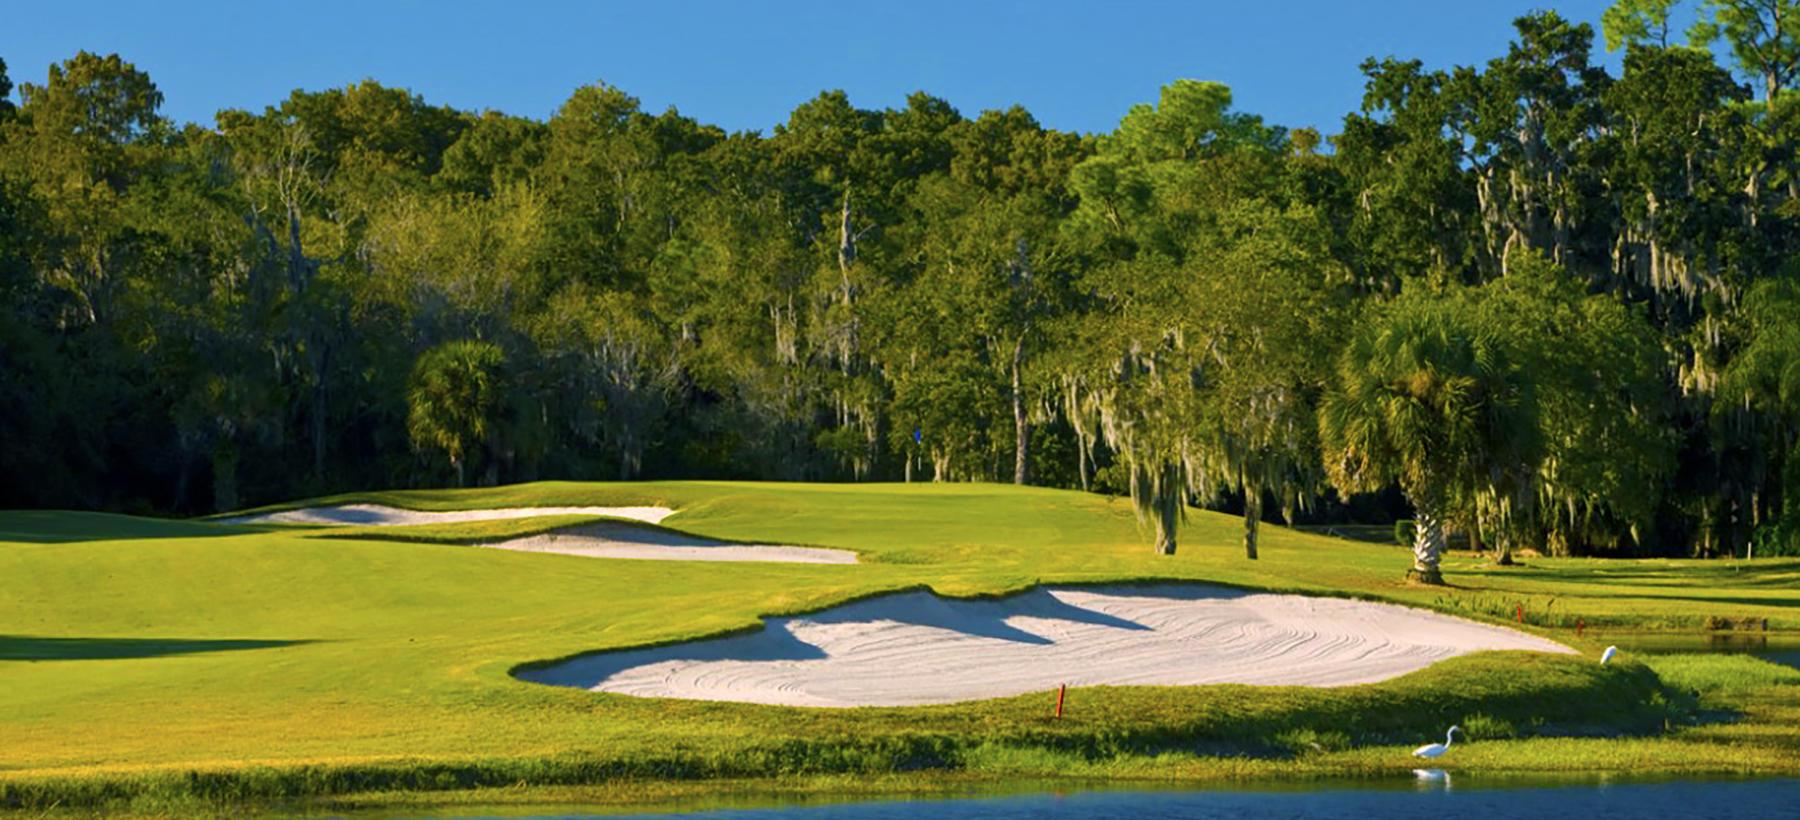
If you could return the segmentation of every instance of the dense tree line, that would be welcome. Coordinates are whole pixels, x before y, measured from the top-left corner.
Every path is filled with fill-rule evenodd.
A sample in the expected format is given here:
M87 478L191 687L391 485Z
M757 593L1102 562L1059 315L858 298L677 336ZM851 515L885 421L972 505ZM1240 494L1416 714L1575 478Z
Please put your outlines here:
M1103 136L1055 132L1018 107L969 117L921 92L897 110L861 110L836 91L803 104L769 134L725 132L599 84L578 89L548 121L449 109L374 82L292 96L260 112L223 110L212 127L168 121L152 79L119 57L79 53L12 95L0 76L0 505L208 511L344 489L570 478L696 477L837 480L1010 481L1130 493L1161 550L1174 550L1184 500L1244 512L1249 556L1264 517L1413 515L1422 577L1452 530L1501 552L1721 554L1791 550L1800 532L1800 284L1793 260L1799 238L1800 2L1705 0L1686 39L1670 34L1671 0L1622 0L1603 20L1606 46L1625 51L1618 77L1597 65L1593 29L1547 12L1521 18L1510 50L1483 65L1439 70L1399 58L1367 61L1365 101L1329 140L1236 110L1225 86L1177 80Z

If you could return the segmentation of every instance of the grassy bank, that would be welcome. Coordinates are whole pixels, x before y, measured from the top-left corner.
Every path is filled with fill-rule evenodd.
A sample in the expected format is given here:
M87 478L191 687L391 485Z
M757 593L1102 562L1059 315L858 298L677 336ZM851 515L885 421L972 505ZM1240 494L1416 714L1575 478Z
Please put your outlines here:
M44 778L0 781L0 799L16 808L93 807L149 813L320 805L320 799L362 794L360 800L325 800L324 807L437 800L421 792L450 792L450 798L545 802L561 787L580 787L587 800L618 804L661 792L671 798L705 792L712 780L780 784L797 793L841 788L843 776L882 777L891 790L930 790L977 781L1032 779L1205 780L1379 775L1411 768L1404 750L1439 726L1460 721L1480 743L1524 735L1625 737L1607 743L1661 744L1644 738L1693 712L1663 699L1655 676L1642 666L1601 667L1564 658L1497 653L1463 658L1382 684L1333 690L1240 687L1095 689L1078 692L1079 705L1060 720L1048 719L1042 698L1026 697L926 710L805 711L789 716L765 714L751 733L730 743L688 748L677 742L633 751L607 750L543 758L456 758L139 769L103 767ZM1717 759L1687 759L1675 770L1721 772ZM1513 767L1532 758L1507 757Z
M544 484L480 490L368 494L335 498L434 510L501 506L665 504L681 510L666 526L725 540L854 548L865 563L851 566L615 561L371 539L338 529L264 529L67 514L0 513L0 574L12 588L0 600L0 728L10 747L0 762L0 802L16 807L270 803L337 795L510 786L540 787L743 778L807 779L876 773L898 782L943 777L1186 777L1348 773L1410 765L1403 752L1458 720L1533 739L1490 741L1530 758L1581 766L1676 736L1620 741L1548 736L1640 734L1696 714L1680 693L1700 688L1680 681L1671 695L1637 662L1602 668L1586 659L1500 654L1463 657L1384 684L1328 690L1235 687L1092 689L1073 693L1067 718L1050 720L1048 694L916 709L814 710L629 698L524 684L506 674L520 663L753 627L759 616L807 611L886 590L927 587L946 595L995 595L1038 584L1177 579L1392 600L1496 621L1526 611L1528 628L1572 641L1565 623L1640 629L1697 629L1710 618L1767 618L1775 629L1798 629L1800 561L1717 562L1534 560L1529 567L1496 568L1468 556L1448 560L1449 590L1403 585L1404 549L1269 528L1258 563L1240 557L1235 519L1197 511L1174 558L1149 555L1126 503L1083 494L993 485ZM1724 758L1687 751L1652 754L1652 766L1722 765ZM1730 727L1800 725L1784 706ZM1752 739L1731 735L1701 743L1761 751ZM422 538L457 542L467 535L434 526ZM529 521L502 522L505 535L533 531ZM1738 689L1717 689L1711 698L1752 698ZM1764 682L1755 691L1789 692L1793 685Z
M1160 725L1147 732L1102 732L1073 713L1046 736L1043 721L1010 738L988 726L965 732L895 731L891 726L864 737L830 736L635 760L586 758L308 763L296 766L94 772L9 786L5 793L14 806L41 807L62 816L124 813L149 816L321 813L359 810L531 807L533 811L724 807L892 796L964 795L1021 789L1118 788L1363 779L1411 779L1414 724L1480 708L1459 718L1471 736L1435 766L1491 778L1509 775L1800 776L1800 672L1742 656L1674 656L1651 659L1662 683L1641 665L1597 674L1591 665L1559 671L1555 686L1511 685L1495 691L1462 691L1475 676L1510 677L1498 668L1524 659L1502 655L1466 658L1383 684L1325 693L1313 690L1208 687L1185 692L1200 713L1179 725ZM1167 708L1160 695L1181 696L1182 690L1094 690L1102 702L1140 718ZM1548 711L1573 722L1544 720L1545 710L1527 703L1535 697L1591 698L1597 710L1570 705Z

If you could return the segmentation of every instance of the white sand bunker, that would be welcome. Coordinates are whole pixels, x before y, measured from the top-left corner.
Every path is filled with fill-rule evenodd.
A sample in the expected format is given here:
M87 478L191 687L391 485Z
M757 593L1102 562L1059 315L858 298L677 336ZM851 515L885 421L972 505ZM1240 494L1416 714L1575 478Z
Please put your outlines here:
M1152 587L1046 588L999 600L958 602L921 591L884 596L809 615L768 619L760 632L662 647L600 653L517 674L523 680L641 696L825 707L920 705L1008 696L1069 686L1233 684L1339 686L1385 680L1457 655L1484 650L1574 651L1557 643L1513 630L1395 605L1339 599L1252 593L1210 586L1166 585Z
M261 523L335 525L409 525L510 519L560 515L594 515L630 519L655 524L674 513L671 508L648 506L614 507L591 506L506 508L433 512L411 510L376 504L349 504L289 510L216 519L223 524L256 524Z
M517 551L554 553L593 557L660 560L709 561L735 561L848 564L857 563L856 553L846 550L776 545L739 544L708 539L674 531L619 522L597 522L593 524L481 546Z

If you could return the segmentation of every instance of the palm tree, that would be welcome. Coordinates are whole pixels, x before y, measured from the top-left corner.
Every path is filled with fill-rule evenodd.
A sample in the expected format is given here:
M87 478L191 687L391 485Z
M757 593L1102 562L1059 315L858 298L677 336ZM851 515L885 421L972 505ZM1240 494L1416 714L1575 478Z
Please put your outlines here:
M1323 399L1320 410L1320 434L1328 477L1341 493L1370 492L1397 481L1416 512L1414 563L1409 579L1441 585L1440 558L1444 543L1444 523L1454 506L1493 492L1504 479L1533 469L1540 449L1531 385L1512 362L1498 336L1484 330L1450 300L1402 299L1362 329L1341 355L1336 386Z
M409 408L408 429L416 447L443 450L455 472L458 486L465 485L465 457L470 447L483 446L494 432L503 395L499 374L504 362L504 352L494 343L475 340L462 340L442 344L421 355L413 370L408 391Z

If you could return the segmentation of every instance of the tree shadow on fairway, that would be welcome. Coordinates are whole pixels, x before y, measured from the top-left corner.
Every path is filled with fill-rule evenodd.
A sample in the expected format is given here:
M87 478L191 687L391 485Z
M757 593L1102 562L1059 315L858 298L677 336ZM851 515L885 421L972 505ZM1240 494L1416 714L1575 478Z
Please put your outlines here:
M0 661L49 661L134 659L213 652L273 648L313 643L309 640L123 638L72 638L0 635Z
M0 510L0 542L44 544L89 541L165 538L191 538L231 536L268 531L265 527L225 525L205 522L151 518L105 513L66 511Z
M866 599L794 618L816 624L841 624L861 622L888 621L942 630L966 636L1045 646L1055 642L1052 638L1008 623L1008 618L1025 617L1046 621L1063 621L1137 631L1149 630L1147 626L1097 610L1071 604L1055 596L1049 589L1038 588L998 599L961 599L945 598L930 592L911 592Z
M1235 600L1255 595L1273 594L1256 590L1204 582L1159 581L1127 584L1073 585L1058 588L1079 592L1093 592L1116 598L1157 598L1187 601L1212 601Z
M819 647L802 641L791 632L786 618L767 624L760 630L711 639L702 639L646 648L607 651L580 656L544 667L514 671L515 677L528 681L553 685L591 688L626 670L645 665L675 661L705 663L735 661L769 662L824 659L827 655Z

